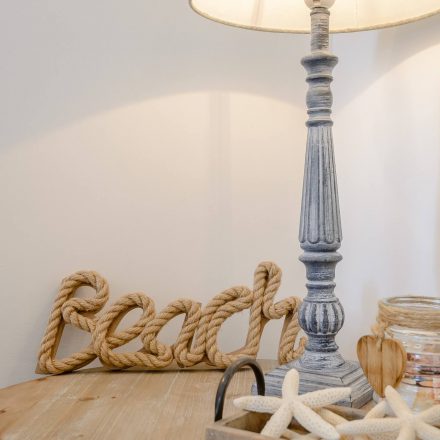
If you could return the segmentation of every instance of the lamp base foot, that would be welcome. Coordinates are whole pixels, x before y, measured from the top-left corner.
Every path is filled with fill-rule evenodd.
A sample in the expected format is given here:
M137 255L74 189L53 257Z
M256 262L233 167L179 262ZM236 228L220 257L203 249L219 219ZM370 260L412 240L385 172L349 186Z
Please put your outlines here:
M286 374L290 369L294 368L300 373L300 394L327 388L340 387L350 387L352 390L350 397L337 403L339 405L357 408L361 408L372 399L373 391L366 378L358 362L352 361L346 361L338 367L329 369L323 369L319 370L304 366L300 360L296 360L284 365L278 367L265 375L266 393L267 396L281 396L281 390L283 381ZM252 394L256 393L255 384L252 387Z

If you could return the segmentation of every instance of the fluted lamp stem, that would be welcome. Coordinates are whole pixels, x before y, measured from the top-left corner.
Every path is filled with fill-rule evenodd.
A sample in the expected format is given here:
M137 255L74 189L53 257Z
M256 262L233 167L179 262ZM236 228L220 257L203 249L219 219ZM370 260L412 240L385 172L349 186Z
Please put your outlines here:
M308 118L308 133L299 237L301 247L304 251L300 258L307 268L307 286L308 292L300 311L300 325L309 338L305 353L300 362L305 367L313 369L326 369L340 366L345 362L339 353L335 340L336 335L343 325L344 311L334 292L335 266L343 258L337 251L341 244L342 236L335 165L333 147L331 109L333 99L330 85L332 81L332 71L338 60L329 50L329 9L319 6L312 9L311 13L312 29L311 54L302 59L302 63L308 73L307 80L309 87L307 95Z
M304 252L299 258L306 265L307 293L299 313L300 324L309 339L303 356L298 360L280 367L266 375L266 394L271 395L280 395L283 377L290 368L296 368L300 373L300 392L307 392L322 388L338 386L348 386L353 389L349 400L339 403L360 408L371 399L372 391L358 363L351 361L345 361L339 352L335 339L344 322L344 310L334 292L336 285L334 281L336 264L343 258L337 251L341 246L342 236L332 132L331 108L333 99L330 85L333 79L332 72L338 60L329 50L329 10L327 6L333 4L333 0L305 0L311 7L311 53L301 60L307 72L307 81L309 88L307 94L308 119L306 123L308 129L299 236L300 245Z

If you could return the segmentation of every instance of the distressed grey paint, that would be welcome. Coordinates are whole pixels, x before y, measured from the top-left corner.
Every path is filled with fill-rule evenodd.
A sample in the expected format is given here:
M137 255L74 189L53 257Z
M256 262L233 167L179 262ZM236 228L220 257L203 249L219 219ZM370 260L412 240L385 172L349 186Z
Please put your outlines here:
M328 369L342 366L345 362L338 351L338 347L335 342L335 336L342 326L344 319L344 311L339 301L334 294L335 266L343 258L337 251L341 245L342 235L333 147L331 109L333 99L330 84L332 80L332 71L338 60L329 50L329 10L322 7L314 7L311 12L312 22L312 53L302 59L302 63L308 73L307 80L309 87L307 95L307 103L309 118L307 122L308 134L299 238L301 247L304 251L300 258L306 267L308 292L300 311L300 324L308 337L308 343L301 364L312 369Z
M266 376L266 391L268 395L280 395L282 382L287 371L294 366L300 373L300 392L307 392L322 388L338 386L352 386L352 394L350 399L340 403L349 406L361 407L372 398L372 390L357 362L346 362L339 353L335 338L344 323L344 310L334 293L335 285L334 279L336 264L343 258L337 251L340 247L342 239L336 172L333 147L331 110L332 102L332 93L330 87L332 79L332 71L338 60L329 50L329 11L326 7L314 6L311 12L312 30L311 54L303 58L302 63L308 73L307 78L309 89L307 94L308 120L308 136L303 188L299 241L304 253L299 257L306 267L308 293L299 312L300 325L309 338L304 355L299 360L278 368Z

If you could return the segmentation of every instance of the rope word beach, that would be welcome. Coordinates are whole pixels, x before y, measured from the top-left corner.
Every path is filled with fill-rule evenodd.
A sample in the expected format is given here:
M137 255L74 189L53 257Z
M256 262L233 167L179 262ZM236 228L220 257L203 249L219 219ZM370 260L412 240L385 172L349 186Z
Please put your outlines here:
M280 363L286 363L301 357L307 340L302 336L296 349L295 344L300 328L298 322L298 312L301 302L299 298L293 296L274 304L273 299L280 286L282 273L278 266L270 262L262 262L257 268L254 275L254 286L252 290L243 286L230 288L217 295L202 309L201 304L190 299L178 299L156 314L153 300L142 293L127 294L119 299L107 310L99 315L109 298L109 287L107 281L93 270L76 272L63 280L52 310L38 357L37 374L57 374L76 370L88 364L97 358L108 368L119 369L138 367L149 369L162 369L175 362L181 369L203 362L219 368L225 368L238 358L244 356L256 358L265 324L270 320L284 318L284 324L279 344L278 358ZM250 308L249 326L245 346L231 353L222 353L217 346L218 335L224 321L234 314ZM91 342L86 348L59 360L56 356L63 331L66 323L91 334ZM181 314L186 315L176 342L170 346L158 341L158 334L169 321ZM117 327L126 314L137 308L142 309L141 317L134 325L121 331ZM137 337L142 341L142 349L135 352L114 351ZM74 298L75 291L82 286L92 287L97 293L92 298Z

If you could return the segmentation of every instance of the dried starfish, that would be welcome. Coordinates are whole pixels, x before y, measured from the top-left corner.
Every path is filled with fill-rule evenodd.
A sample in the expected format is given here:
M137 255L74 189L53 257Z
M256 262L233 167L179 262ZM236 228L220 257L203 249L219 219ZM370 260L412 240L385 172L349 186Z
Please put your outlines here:
M338 414L335 413L326 408L322 408L318 410L317 411L317 412L322 418L333 426L337 427L336 426L342 423L345 423L349 420L347 420ZM347 436L341 436L341 440L346 440L350 439L357 440L370 440L365 436L353 436L355 437Z
M327 440L338 440L340 437L335 428L314 411L343 399L349 396L351 392L351 388L334 388L316 391L301 395L298 395L299 387L299 374L294 368L286 374L282 387L282 397L250 396L242 397L234 400L234 405L241 409L264 413L269 413L273 415L265 426L261 434L279 439L291 422L294 416L297 422L312 434Z
M286 439L289 440L318 440L320 439L316 436L312 434L300 434L290 430L285 430L281 437L282 440Z
M373 438L381 438L383 434L394 433L398 434L397 440L414 440L418 437L423 440L440 440L440 430L432 425L440 421L440 405L436 405L422 412L416 414L412 412L398 392L389 385L385 391L386 400L380 403L373 409L374 413L368 416L363 420L349 422L338 425L337 429L340 434L355 435L360 435L365 434ZM387 414L392 417L383 418Z

